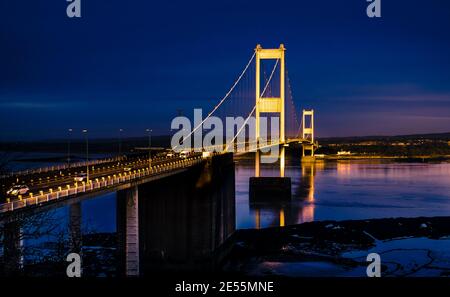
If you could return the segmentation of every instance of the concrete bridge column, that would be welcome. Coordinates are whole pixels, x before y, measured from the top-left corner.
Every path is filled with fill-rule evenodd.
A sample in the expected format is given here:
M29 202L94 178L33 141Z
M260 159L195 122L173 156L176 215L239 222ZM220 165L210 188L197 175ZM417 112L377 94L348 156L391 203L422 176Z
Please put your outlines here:
M6 275L14 275L20 273L23 263L22 247L23 245L21 225L20 221L12 221L4 224L3 229L4 234L3 239L3 245L4 267L4 271Z
M69 205L69 221L70 243L70 252L76 253L80 254L82 247L82 227L81 229L82 221L82 213L81 202L77 202Z
M260 177L260 162L261 158L259 149L257 149L255 153L255 177Z
M280 177L283 178L285 177L285 147L283 146L281 146L280 151L280 157L279 155L280 161L279 159L280 165Z
M117 211L118 209L118 225L119 251L121 259L121 272L127 276L139 276L140 272L140 255L139 232L139 209L138 186L131 187L132 188L118 192Z

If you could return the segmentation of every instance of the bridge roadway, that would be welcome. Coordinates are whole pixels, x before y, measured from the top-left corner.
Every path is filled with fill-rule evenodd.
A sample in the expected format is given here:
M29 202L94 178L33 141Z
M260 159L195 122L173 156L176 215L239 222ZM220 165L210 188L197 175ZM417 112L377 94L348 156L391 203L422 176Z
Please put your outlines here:
M30 183L30 192L7 202L0 204L0 215L16 211L21 209L39 206L51 201L90 195L97 195L108 192L116 191L127 187L132 183L138 184L157 179L182 171L191 166L200 163L204 161L200 153L194 153L187 158L173 157L169 158L163 157L152 159L150 169L148 160L140 159L140 158L113 164L103 164L97 167L90 168L90 182L75 182L73 173L80 172L83 168L73 168L58 175L53 179L42 179L36 183ZM29 177L23 176L20 181L27 180L31 181ZM131 170L125 171L125 168L130 168ZM86 167L84 167L84 172L86 171Z
M77 174L86 172L87 167L84 163L81 165L71 164L71 167L67 167L67 165L50 167L42 171L38 168L34 170L29 170L29 173L20 172L7 175L0 178L1 189L0 196L0 203L5 202L6 195L6 191L15 185L27 185L31 191L41 190L47 186L47 188L54 187L66 182L70 183ZM110 159L102 159L89 161L89 170L92 175L97 175L106 171L116 170L120 167L124 168L131 164L135 164L139 162L145 162L147 159L143 156L127 156L129 157ZM156 163L164 158L159 157L152 160Z
M15 185L27 185L30 189L31 192L37 192L40 190L45 190L74 182L74 177L81 173L86 173L87 165L79 165L68 168L51 170L43 172L36 170L28 174L11 175L0 179L2 189L0 193L0 203L5 203L7 198L6 191ZM142 155L140 156L130 156L121 160L116 160L89 165L90 178L95 178L109 174L113 174L128 167L137 169L148 166L148 158ZM171 160L177 160L177 158L170 159L166 157L156 157L152 159L152 164L155 165Z
M317 142L313 142L309 139L303 138L287 138L284 142L276 141L273 142L269 139L265 141L260 143L257 148L257 141L250 141L235 143L229 147L227 143L205 147L202 148L210 151L215 150L222 151L226 152L232 150L235 155L239 155L254 152L258 149L259 150L263 150L268 149L275 146L288 146L292 144L298 144L302 145L306 144L314 146L315 148L319 147ZM245 149L241 152L236 150L240 144Z

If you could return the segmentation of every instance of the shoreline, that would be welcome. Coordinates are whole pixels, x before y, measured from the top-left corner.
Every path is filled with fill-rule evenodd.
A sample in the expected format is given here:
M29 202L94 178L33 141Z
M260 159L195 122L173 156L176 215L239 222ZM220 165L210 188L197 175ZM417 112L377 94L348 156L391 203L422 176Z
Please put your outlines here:
M392 218L337 221L330 220L311 222L283 227L273 227L261 229L244 229L238 230L224 243L219 252L219 262L218 266L221 271L235 273L248 276L261 276L274 275L282 277L315 276L349 276L364 277L367 265L366 257L369 253L376 252L381 254L382 276L450 276L450 216L440 217Z
M446 161L450 160L450 155L434 155L412 156L390 156L376 155L372 156L362 155L338 156L331 155L327 156L321 157L320 158L316 156L316 161L325 161L348 160L391 160L396 161L413 162L417 162L417 161L421 162L442 161Z

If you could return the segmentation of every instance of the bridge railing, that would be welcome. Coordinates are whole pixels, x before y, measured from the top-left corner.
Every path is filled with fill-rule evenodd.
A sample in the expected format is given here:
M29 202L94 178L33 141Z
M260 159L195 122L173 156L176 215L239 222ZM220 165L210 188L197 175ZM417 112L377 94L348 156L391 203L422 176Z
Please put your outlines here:
M64 170L69 168L80 167L103 164L113 162L120 161L124 159L124 157L111 157L111 158L91 160L89 161L83 161L74 163L57 165L38 168L24 170L20 171L12 172L5 174L1 175L0 178L6 178L14 176L30 175L31 174L45 173L53 171Z
M94 179L87 182L77 183L70 185L61 186L56 190L51 189L47 192L40 191L40 193L36 194L31 193L24 197L19 197L20 199L8 202L0 205L0 213L11 211L29 206L34 206L60 199L78 195L81 193L85 193L97 191L142 178L167 172L177 169L186 168L202 162L204 160L200 155L182 160L173 161L159 165L153 166L151 168L139 169L129 172L122 173Z

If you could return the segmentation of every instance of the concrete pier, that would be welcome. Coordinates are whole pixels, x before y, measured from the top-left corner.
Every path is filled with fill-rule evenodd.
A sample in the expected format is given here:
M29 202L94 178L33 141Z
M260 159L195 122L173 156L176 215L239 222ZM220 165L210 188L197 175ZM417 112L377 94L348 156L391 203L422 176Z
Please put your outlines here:
M205 164L194 167L183 173L140 186L139 191L140 200L141 237L141 248L142 266L141 275L162 271L205 271L212 270L214 263L214 252L231 234L235 229L235 194L234 165L232 155L228 154L214 157Z
M302 156L301 161L303 163L314 163L315 161L315 156L312 156L308 155L306 156Z
M140 253L139 230L139 195L138 186L134 186L129 189L118 192L117 199L117 203L118 217L117 221L118 227L119 254L121 255L119 271L127 276L139 276L140 272Z
M291 179L288 177L251 177L249 184L249 197L250 203L268 201L272 201L275 199L279 201L290 201L291 197Z

